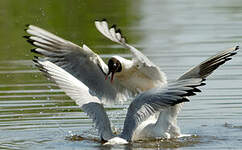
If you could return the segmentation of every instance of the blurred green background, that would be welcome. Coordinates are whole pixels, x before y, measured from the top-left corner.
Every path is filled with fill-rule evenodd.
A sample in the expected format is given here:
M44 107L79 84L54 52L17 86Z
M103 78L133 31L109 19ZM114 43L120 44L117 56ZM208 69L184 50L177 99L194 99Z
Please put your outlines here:
M87 0L40 0L1 0L0 3L0 52L0 60L30 59L30 53L28 50L32 47L21 37L27 34L24 32L25 24L31 24L39 26L77 44L82 44L83 42L91 47L106 42L110 44L109 40L105 40L97 31L94 26L94 22L97 18L100 20L104 18L112 22L117 24L121 27L135 25L140 18L139 13L139 1L132 2L127 0L117 1L105 0L101 1ZM132 39L132 35L129 35L129 39ZM99 51L101 54L105 49Z

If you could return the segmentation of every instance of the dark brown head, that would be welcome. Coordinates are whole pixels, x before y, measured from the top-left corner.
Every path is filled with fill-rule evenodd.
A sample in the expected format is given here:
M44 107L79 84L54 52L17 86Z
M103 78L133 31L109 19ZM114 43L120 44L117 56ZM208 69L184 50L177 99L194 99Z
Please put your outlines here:
M110 58L108 62L108 67L109 71L108 69L108 74L106 75L105 80L107 79L110 74L111 74L111 79L110 79L112 84L114 76L114 74L117 72L121 72L122 70L122 66L119 60L113 57L114 58Z

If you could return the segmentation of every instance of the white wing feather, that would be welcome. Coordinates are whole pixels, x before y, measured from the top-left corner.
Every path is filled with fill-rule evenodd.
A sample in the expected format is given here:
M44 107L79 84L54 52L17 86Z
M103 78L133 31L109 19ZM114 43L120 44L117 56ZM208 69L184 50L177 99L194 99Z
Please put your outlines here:
M97 97L103 101L108 103L121 100L127 95L127 88L117 82L116 81L114 85L109 82L105 81L105 76L108 72L108 67L101 58L100 56L95 53L88 47L85 44L81 47L71 42L57 36L45 30L33 25L28 25L26 32L30 34L30 36L23 36L28 39L27 41L36 47L32 52L37 53L44 56L46 60L48 60L53 63L62 68L66 71L85 84ZM105 23L102 24L105 26Z
M108 117L105 111L103 106L100 101L96 96L93 96L91 92L87 86L67 72L63 69L59 67L51 62L43 59L34 59L36 66L40 68L40 70L56 82L59 87L64 90L65 93L80 106L82 110L86 112L91 119L93 119L93 121L102 139L107 140L108 140L113 137L112 130L111 132L110 122Z
M195 92L201 92L195 87L206 85L204 84L202 79L198 78L197 79L193 78L194 79L191 79L176 81L165 86L161 88L154 88L140 94L133 100L128 109L124 124L123 132L121 133L121 137L129 141L131 141L134 132L137 127L150 116L157 112L161 112L171 107L184 102L189 101L187 97L187 96L191 96L195 95Z
M134 57L133 60L135 64L135 65L139 66L139 71L143 73L150 78L154 80L166 80L164 73L160 71L159 67L158 67L151 62L147 57L134 47L128 44L127 44L125 39L122 35L120 29L116 29L116 26L112 26L109 30L107 21L103 20L104 21L95 21L95 25L99 32L109 39L121 45L125 48L129 49L131 53L132 53Z

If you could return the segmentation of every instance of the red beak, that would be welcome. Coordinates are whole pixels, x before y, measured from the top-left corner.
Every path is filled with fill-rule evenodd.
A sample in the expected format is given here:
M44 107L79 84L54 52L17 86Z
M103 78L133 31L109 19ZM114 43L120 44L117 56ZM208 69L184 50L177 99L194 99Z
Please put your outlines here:
M114 75L114 73L113 72L108 72L108 73L105 77L105 79L106 81L111 73L111 80L110 78L111 83L113 83Z
M114 75L113 71L111 74L111 83L113 83Z
M108 73L105 77L105 79L106 81L109 75Z

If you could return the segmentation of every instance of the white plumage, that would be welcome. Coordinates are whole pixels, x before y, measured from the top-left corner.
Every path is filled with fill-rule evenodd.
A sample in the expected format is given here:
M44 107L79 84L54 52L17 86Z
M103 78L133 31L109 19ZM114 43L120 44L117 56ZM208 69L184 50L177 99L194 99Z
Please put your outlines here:
M87 86L67 72L63 69L59 67L51 62L43 59L34 59L34 62L45 75L54 80L60 88L80 106L82 110L86 112L90 118L92 118L95 125L99 132L101 138L109 143L106 144L125 144L131 141L160 137L170 138L166 132L159 129L158 133L155 127L157 118L153 118L153 122L151 122L147 119L153 116L157 113L164 112L171 107L180 103L188 101L189 100L183 96L195 95L196 87L204 85L203 80L199 78L195 78L173 82L161 88L160 87L151 89L136 96L129 106L128 111L126 116L122 133L119 135L114 135L111 130L110 122L102 104L100 100L95 96L93 94Z
M161 137L170 138L181 136L180 130L177 124L177 116L184 102L188 101L187 96L191 96L196 92L201 92L195 87L203 85L201 82L216 69L236 54L239 48L238 46L225 50L210 58L186 72L182 76L172 83L167 83L166 75L142 53L132 46L126 43L125 39L119 30L114 26L109 29L107 21L95 21L96 27L104 36L130 50L133 56L131 60L118 56L114 56L111 58L119 61L122 67L121 71L115 73L114 82L113 84L105 80L105 77L108 73L110 69L100 57L85 45L79 46L69 41L63 39L41 28L31 25L28 26L27 32L31 36L25 36L31 44L38 48L31 50L46 57L34 59L37 67L52 79L92 118L97 128L102 139L114 143L125 143L128 141L140 140L140 139ZM101 103L111 102L124 99L130 94L133 96L137 95L129 107L127 115L125 120L123 132L116 138L112 133L108 117Z

